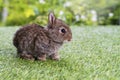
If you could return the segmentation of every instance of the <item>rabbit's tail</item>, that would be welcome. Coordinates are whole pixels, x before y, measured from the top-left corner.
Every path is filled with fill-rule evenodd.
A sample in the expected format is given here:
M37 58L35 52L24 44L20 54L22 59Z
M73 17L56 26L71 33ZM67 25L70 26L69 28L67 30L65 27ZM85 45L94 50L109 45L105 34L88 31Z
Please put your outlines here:
M16 36L13 38L13 45L17 48L19 44Z

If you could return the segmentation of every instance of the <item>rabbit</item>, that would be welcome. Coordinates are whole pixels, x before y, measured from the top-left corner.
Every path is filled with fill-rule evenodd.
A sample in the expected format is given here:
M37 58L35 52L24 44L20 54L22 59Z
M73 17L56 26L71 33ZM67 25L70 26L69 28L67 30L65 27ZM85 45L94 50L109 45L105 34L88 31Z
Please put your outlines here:
M16 32L13 39L13 44L17 49L17 56L23 59L34 60L36 60L45 61L47 56L51 59L54 60L60 60L60 57L58 51L63 44L63 43L67 41L67 42L71 41L72 37L72 33L70 27L66 24L61 19L57 19L54 14L54 12L50 12L48 16L48 23L46 27L43 27L37 24L33 23L34 24L29 24L25 26L24 26L16 31Z

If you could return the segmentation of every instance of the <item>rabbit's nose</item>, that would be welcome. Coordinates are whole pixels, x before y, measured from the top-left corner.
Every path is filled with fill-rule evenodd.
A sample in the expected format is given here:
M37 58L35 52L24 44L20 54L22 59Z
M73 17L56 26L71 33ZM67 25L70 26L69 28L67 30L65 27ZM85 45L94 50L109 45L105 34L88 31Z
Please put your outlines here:
M72 37L71 34L68 40L69 41L73 40L72 39Z
M71 41L71 39L68 39L68 41Z

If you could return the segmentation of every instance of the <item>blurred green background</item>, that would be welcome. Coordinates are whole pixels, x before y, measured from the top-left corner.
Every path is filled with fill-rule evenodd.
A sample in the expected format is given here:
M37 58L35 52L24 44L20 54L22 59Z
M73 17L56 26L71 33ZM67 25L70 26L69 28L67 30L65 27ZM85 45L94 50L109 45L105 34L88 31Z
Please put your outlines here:
M55 15L59 18L65 21L67 24L72 25L79 25L77 26L84 25L120 25L120 0L0 0L0 26L18 26L27 24L32 23L37 23L43 25L47 24L47 16L49 12L50 11L54 11Z

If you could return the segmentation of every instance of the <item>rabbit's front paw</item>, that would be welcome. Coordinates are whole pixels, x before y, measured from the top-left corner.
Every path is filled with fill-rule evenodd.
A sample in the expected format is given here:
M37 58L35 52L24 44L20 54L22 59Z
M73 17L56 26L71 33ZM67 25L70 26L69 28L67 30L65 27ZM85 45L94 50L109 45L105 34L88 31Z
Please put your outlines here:
M36 58L41 61L46 61L46 54L42 54L44 55L40 55L39 57Z
M59 54L53 54L49 56L51 57L50 58L54 60L60 60L60 58Z

